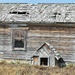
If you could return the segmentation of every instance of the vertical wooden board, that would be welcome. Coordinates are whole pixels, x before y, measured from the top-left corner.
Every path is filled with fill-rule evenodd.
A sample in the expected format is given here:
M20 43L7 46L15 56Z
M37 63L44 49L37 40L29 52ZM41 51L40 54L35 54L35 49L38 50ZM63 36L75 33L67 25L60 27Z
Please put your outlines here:
M34 65L38 65L39 58L35 56L34 58L33 56L33 63Z
M38 61L38 57L33 57L34 62L37 62Z

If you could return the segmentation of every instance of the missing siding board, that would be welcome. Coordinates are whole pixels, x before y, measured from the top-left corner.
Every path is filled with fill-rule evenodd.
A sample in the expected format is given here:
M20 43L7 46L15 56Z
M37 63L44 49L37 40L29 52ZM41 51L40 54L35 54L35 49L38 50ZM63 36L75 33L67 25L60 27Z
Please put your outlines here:
M20 11L14 11L12 12L8 12L11 14L24 14L28 15L30 13L25 11L24 12Z
M57 15L61 15L61 13L56 12L52 14L54 15L51 17L56 18Z
M18 13L14 11L12 12L8 12L11 14L16 14Z

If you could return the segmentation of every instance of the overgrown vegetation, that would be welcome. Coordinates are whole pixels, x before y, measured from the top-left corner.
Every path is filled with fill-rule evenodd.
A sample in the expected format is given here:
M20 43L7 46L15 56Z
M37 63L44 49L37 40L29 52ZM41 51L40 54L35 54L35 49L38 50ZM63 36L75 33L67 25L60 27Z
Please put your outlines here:
M75 65L71 64L66 67L62 68L56 67L48 67L40 66L36 66L28 64L22 64L18 62L16 63L10 62L12 63L7 63L7 62L3 60L3 61L0 62L0 75L75 75Z

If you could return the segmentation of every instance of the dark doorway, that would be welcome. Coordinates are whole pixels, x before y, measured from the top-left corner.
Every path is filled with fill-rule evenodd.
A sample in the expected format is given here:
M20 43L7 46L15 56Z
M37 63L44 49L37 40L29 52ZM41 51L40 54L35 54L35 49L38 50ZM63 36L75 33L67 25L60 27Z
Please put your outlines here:
M48 58L40 58L40 65L46 65L47 67L48 63Z

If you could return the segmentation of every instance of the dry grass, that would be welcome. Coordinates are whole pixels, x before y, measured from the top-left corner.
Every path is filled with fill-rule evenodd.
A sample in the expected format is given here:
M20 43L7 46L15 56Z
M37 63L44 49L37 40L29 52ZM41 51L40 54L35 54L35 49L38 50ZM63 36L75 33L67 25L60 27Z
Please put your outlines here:
M35 66L27 64L23 64L17 63L19 64L9 63L9 64L4 61L3 61L1 62L0 63L0 75L75 75L75 66L71 65L63 68L53 67L54 68L50 67L38 66Z

